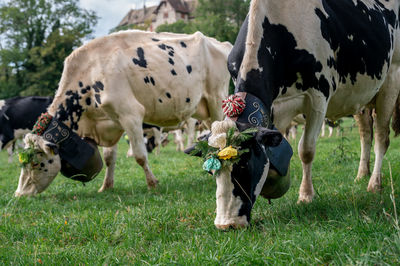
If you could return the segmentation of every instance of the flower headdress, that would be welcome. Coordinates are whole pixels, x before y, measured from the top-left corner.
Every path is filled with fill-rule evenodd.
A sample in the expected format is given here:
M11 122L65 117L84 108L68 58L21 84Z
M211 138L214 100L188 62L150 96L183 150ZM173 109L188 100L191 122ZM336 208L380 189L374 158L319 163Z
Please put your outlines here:
M204 160L203 169L214 174L218 173L221 168L229 166L239 162L242 154L249 152L249 150L242 147L241 144L253 137L253 133L257 132L257 128L249 128L242 132L236 132L236 126L229 127L227 131L215 130L213 123L212 134L207 141L199 141L197 144L195 149L191 154L196 154L201 153ZM224 123L225 121L217 123Z

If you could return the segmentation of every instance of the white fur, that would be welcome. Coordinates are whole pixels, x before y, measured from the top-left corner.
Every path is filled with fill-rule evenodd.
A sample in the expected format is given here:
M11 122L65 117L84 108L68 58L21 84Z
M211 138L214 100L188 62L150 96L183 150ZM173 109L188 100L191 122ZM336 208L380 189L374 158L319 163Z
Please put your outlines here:
M243 203L239 196L235 197L233 194L234 185L231 181L231 167L226 169L221 169L220 174L216 178L217 187L216 194L216 202L217 206L216 211L216 217L214 221L215 226L222 229L226 228L230 226L245 226L248 224L247 220L246 215L240 216L238 215L240 208Z
M258 196L262 190L263 187L268 175L270 164L269 160L265 165L264 168L263 173L255 189L254 193L255 197L259 197Z
M1 110L5 104L5 100L0 100L0 112Z

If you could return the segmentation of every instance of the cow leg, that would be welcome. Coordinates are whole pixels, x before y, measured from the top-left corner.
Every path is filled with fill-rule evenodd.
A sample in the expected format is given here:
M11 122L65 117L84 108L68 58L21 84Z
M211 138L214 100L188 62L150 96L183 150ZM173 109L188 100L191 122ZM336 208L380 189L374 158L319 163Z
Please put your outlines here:
M103 183L102 187L98 190L98 192L102 192L108 189L113 188L114 184L114 175L115 165L117 153L117 145L112 146L114 147L104 147L103 150L103 154L104 160L106 164L106 172Z
M312 163L314 158L315 152L316 142L321 129L325 114L326 113L311 111L307 116L307 121L305 126L304 131L298 146L299 152L299 156L302 162L303 174L301 185L300 184L298 203L311 203L314 196L314 191L312 181Z
M13 161L13 156L15 144L15 142L14 142L7 148L8 158L8 163L12 163Z
M135 123L135 119L130 119L127 117L122 117L120 122L123 126L129 137L133 154L137 163L143 168L145 175L147 184L149 188L156 187L158 180L154 176L149 166L146 148L144 142L143 137L142 120Z
M183 151L184 149L183 138L182 131L179 129L178 129L174 131L175 142L176 146L176 151Z
M137 163L143 168L145 175L147 184L149 188L156 187L158 180L154 176L149 166L148 161L147 153L143 138L143 129L142 127L145 110L143 106L127 91L124 95L126 99L130 99L130 102L122 101L118 98L115 99L111 98L104 101L102 106L105 112L113 119L117 120L129 138L133 154Z
M333 127L329 126L328 129L329 129L329 133L328 137L331 138L333 133Z
M190 118L186 121L187 127L187 146L185 147L190 147L192 146L194 141L195 135L196 121L197 123L196 119Z
M390 142L389 137L390 130L389 127L390 119L392 115L395 104L399 94L398 88L398 80L396 80L396 74L388 76L379 93L376 99L375 113L376 115L374 118L374 130L375 146L374 144L375 160L374 168L370 178L367 190L371 192L378 192L381 188L381 170L383 158L386 152ZM393 65L390 67L395 68Z
M361 180L365 176L370 175L370 155L372 143L373 131L373 122L372 118L371 109L367 108L360 113L354 116L355 119L358 125L359 133L360 134L361 152L359 166L357 176L355 181Z
M155 154L158 155L160 154L160 150L162 143L161 144L162 139L161 141L162 135L162 131L161 127L160 130L155 127L152 128L154 138L155 138L156 151Z

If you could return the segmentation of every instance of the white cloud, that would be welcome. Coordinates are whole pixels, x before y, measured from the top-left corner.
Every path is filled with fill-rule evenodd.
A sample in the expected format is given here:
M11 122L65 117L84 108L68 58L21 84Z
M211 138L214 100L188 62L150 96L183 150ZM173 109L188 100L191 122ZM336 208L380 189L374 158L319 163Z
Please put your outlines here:
M111 29L118 25L124 16L128 13L131 8L141 8L145 2L146 6L158 5L159 0L80 0L80 6L86 9L95 11L99 18L98 22L95 28L94 35L96 37L107 35Z

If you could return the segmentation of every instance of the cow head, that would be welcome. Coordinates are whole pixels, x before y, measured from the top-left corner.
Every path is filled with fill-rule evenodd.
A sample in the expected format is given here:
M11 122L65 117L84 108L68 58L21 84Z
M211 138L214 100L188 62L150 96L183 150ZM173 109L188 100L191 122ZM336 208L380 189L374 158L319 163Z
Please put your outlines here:
M249 150L241 154L239 162L227 166L223 166L216 174L216 181L217 185L216 196L216 217L214 223L216 227L220 229L235 228L247 226L250 220L250 213L257 197L260 193L266 180L269 169L269 160L266 153L266 147L278 145L282 139L282 135L277 131L261 127L257 127L256 131L252 133L250 138L243 141L240 145L240 150ZM212 126L211 133L208 139L209 146L222 148L225 144L225 138L230 128L235 127L235 135L251 126L229 120L213 122Z
M43 139L43 137L30 133L25 136L24 141L25 146L23 152L21 152L19 156L22 167L18 187L15 193L15 196L32 196L45 190L54 179L61 169L61 160L55 145Z

